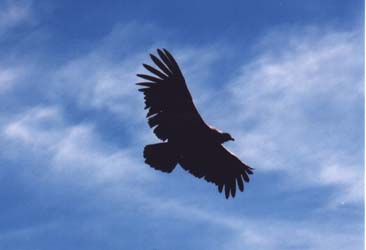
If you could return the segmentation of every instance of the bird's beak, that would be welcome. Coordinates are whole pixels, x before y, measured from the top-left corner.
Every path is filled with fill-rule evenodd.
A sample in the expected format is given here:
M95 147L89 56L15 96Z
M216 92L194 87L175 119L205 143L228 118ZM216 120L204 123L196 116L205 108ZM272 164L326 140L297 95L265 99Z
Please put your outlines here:
M235 141L235 139L231 137L230 140Z

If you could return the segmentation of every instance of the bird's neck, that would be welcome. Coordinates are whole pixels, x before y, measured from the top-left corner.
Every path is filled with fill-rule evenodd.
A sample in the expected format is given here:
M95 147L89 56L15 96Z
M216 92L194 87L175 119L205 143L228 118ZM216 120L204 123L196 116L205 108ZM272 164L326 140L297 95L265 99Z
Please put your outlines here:
M223 133L214 128L211 128L211 138L217 143L221 144L225 142L226 141L227 141L225 137L224 139Z

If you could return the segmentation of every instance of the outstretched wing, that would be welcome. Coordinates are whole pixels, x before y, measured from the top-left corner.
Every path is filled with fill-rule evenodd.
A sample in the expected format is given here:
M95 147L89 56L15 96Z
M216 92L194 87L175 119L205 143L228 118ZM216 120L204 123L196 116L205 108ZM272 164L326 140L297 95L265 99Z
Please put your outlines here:
M216 184L220 193L225 189L225 195L227 199L231 193L231 197L235 197L236 189L236 185L242 192L244 189L244 182L249 182L249 175L251 175L253 169L241 161L233 154L220 144L211 144L209 145L194 145L183 154L183 158L179 162L182 167L193 175L199 178L203 177L207 181Z
M177 63L171 54L165 49L161 50L157 50L160 59L150 53L151 60L156 64L157 68L151 66L143 63L144 67L154 75L137 74L137 76L147 81L137 83L137 85L144 86L138 90L143 92L145 96L145 109L149 109L147 115L149 126L155 130L153 130L157 137L162 140L166 140L173 135L180 132L179 130L183 125L189 127L187 123L204 124L203 120L194 106L191 95L187 87L185 80Z

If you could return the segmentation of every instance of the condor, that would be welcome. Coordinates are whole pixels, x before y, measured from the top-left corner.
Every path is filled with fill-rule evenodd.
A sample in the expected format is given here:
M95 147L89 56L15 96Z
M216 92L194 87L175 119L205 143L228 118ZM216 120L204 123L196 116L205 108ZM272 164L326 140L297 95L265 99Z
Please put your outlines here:
M232 153L225 148L222 144L227 141L234 140L229 133L222 132L206 124L197 110L195 106L182 73L176 61L170 53L165 49L157 49L158 57L154 55L150 54L151 59L155 63L155 67L145 64L142 65L153 75L139 74L136 75L145 80L136 84L144 87L138 90L143 92L146 106L148 123L157 137L164 142L154 144L146 145L144 149L144 154L145 162L152 167L163 172L170 173L178 164L193 175L199 178L203 178L207 181L216 184L220 193L224 190L227 199L230 195L235 198L236 186L240 191L244 190L244 182L248 182L253 169L241 161Z

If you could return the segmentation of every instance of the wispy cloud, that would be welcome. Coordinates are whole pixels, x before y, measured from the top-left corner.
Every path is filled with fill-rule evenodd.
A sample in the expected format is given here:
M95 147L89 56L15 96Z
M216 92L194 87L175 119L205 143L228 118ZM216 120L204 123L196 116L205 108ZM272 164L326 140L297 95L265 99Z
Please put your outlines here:
M42 155L45 165L49 168L44 170L50 174L56 176L59 174L73 177L82 178L84 182L93 185L98 185L102 183L114 183L121 180L121 184L127 184L127 182L138 182L150 177L145 169L134 168L137 164L136 154L133 153L130 148L121 149L115 148L102 141L94 131L92 124L69 124L65 122L62 112L58 107L35 107L11 119L4 124L2 132L6 139L4 143L8 143L8 150L16 150L18 153L15 157L26 154L32 154L37 158Z
M136 27L140 27L134 24L130 24L125 27L117 26L98 46L88 53L75 58L73 58L60 67L52 77L52 81L59 92L54 92L56 96L61 92L67 96L75 100L82 106L97 109L106 109L122 118L134 122L140 113L143 107L143 100L137 91L138 87L133 84L139 80L136 76L137 73L145 72L142 63L154 64L149 60L148 53L156 53L156 46L149 44L142 49L137 47L132 53L129 47L120 47L120 44L128 40L133 43L135 39L144 39L139 36L136 37ZM209 73L208 69L212 63L218 59L221 53L218 52L217 45L199 48L193 47L181 47L174 44L175 43L162 42L159 47L165 45L174 52L186 74L187 78L190 82L203 82L208 77ZM152 32L159 33L159 29L152 27L148 27L148 33ZM191 85L193 92L201 86L192 84ZM114 54L120 54L119 58ZM152 44L158 43L153 40Z
M224 126L230 127L240 143L236 150L241 151L240 155L260 171L282 171L288 174L292 185L330 185L337 186L344 202L361 202L363 198L362 179L362 124L363 62L360 38L353 32L337 32L330 30L303 29L296 32L276 31L260 40L260 51L254 59L243 66L238 77L229 84L229 93L226 99L231 100L230 110L237 118Z
M338 247L341 249L350 249L362 247L362 239L358 236L362 231L361 225L357 226L353 224L345 225L341 228L332 223L321 223L318 221L309 220L305 221L301 220L282 220L254 218L244 215L240 215L233 213L223 213L218 211L197 206L188 202L182 202L171 200L161 200L149 197L142 199L144 206L149 208L152 213L161 215L168 213L172 217L177 217L192 223L204 222L216 228L219 228L227 233L223 235L223 239L220 246L211 246L215 249L223 249L221 248L236 249L250 248L257 249L292 249L296 248L317 250Z
M137 72L136 65L138 65L138 58L129 57L117 63L109 62L108 59L103 57L103 54L93 54L68 62L56 75L56 80L64 89L65 93L78 101L79 105L99 109L105 108L117 114L122 114L127 118L134 114L140 105L136 94L133 90L133 84Z
M3 67L2 68L0 64L0 93L1 93L7 90L16 84L23 72L21 72L21 69Z

